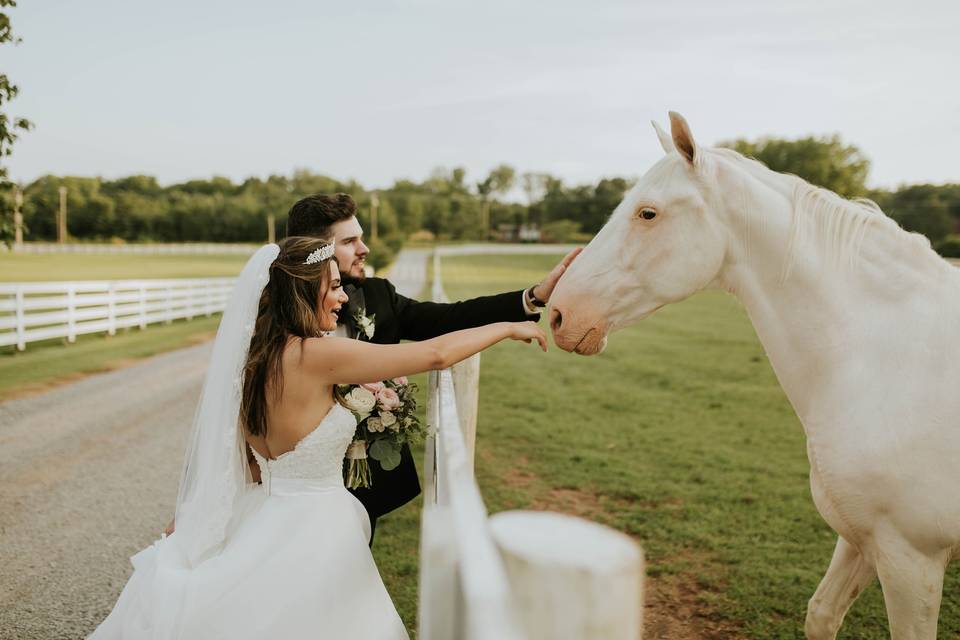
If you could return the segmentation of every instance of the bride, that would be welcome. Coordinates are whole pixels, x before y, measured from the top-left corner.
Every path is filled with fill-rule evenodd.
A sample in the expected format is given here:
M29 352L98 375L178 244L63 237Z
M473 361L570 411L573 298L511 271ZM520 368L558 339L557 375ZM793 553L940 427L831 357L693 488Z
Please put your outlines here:
M376 381L447 367L504 339L535 341L546 351L545 334L532 322L495 324L451 333L423 342L383 345L323 335L333 330L347 297L342 288L332 245L312 238L292 237L259 249L243 268L220 323L186 455L176 509L176 530L132 557L134 572L111 612L90 638L213 639L265 638L407 639L406 631L384 587L368 547L369 523L365 508L343 487L342 462L357 425L354 415L335 399L335 385Z

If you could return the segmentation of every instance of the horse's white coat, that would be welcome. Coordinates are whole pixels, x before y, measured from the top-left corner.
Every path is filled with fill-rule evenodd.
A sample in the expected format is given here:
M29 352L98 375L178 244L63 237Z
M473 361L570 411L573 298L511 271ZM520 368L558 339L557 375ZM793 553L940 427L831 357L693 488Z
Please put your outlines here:
M907 233L872 204L847 201L792 176L778 174L730 150L698 148L681 116L671 114L672 143L659 136L667 153L627 194L608 222L563 276L552 298L551 319L557 346L588 355L602 351L609 333L706 287L720 287L741 299L782 385L806 432L812 494L818 511L840 537L827 573L809 604L806 623L807 638L834 638L846 611L863 588L880 576L893 639L935 638L945 565L960 547L960 271L940 258L921 235ZM638 214L645 208L657 212L652 221Z

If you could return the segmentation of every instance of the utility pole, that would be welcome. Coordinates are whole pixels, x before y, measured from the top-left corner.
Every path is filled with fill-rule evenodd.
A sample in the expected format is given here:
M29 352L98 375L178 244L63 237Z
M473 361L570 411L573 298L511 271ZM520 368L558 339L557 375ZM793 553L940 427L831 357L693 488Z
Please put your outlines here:
M273 213L269 213L267 218L268 234L268 238L267 242L271 244L276 242L275 233L275 217Z
M14 196L14 215L15 237L15 247L22 247L23 241L23 218L22 214L23 194L22 190L19 186L15 189Z
M377 241L378 231L378 220L377 216L379 204L378 194L374 191L371 195L371 241L373 242Z
M58 231L57 235L58 239L58 243L66 243L67 239L67 226L66 222L67 216L67 186L60 186L59 189L60 203L58 219Z
M481 221L482 233L481 242L488 242L492 234L490 215L491 204L488 198L483 198L481 206Z

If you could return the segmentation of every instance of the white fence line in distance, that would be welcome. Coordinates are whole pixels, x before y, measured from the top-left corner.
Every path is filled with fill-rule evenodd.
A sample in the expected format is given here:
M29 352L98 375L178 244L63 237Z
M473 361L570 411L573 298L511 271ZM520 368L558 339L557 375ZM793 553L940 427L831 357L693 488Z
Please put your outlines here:
M99 254L176 255L227 254L252 255L261 244L227 243L163 243L131 244L26 242L21 244L15 244L9 248L0 242L0 252L11 251L15 253L38 254Z
M181 279L164 279L23 283L0 283L0 347L14 345L23 352L27 343L65 337L71 344L78 335L94 333L115 334L117 329L136 327L143 329L149 324L210 315L223 311L236 278L185 278Z
M492 254L518 255L523 254L566 254L575 248L585 246L581 244L531 244L505 243L503 244L470 244L441 246L436 248L434 254L438 256L450 256Z
M430 374L427 414L432 434L426 441L424 473L424 502L421 537L418 639L423 640L639 640L642 624L643 554L638 544L624 534L586 520L560 514L508 511L489 518L473 473L480 358L479 354L450 369ZM433 254L433 300L445 302L440 270L440 255L463 255L473 248L449 247ZM550 253L562 252L566 249L554 246Z

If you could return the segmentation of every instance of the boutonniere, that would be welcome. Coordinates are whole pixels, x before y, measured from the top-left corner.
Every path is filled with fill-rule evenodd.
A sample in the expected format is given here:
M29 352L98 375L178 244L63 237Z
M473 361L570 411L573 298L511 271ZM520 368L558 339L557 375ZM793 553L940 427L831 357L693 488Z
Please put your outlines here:
M374 335L375 329L375 313L367 317L365 308L361 307L356 309L353 315L353 319L357 330L357 338L371 340Z

